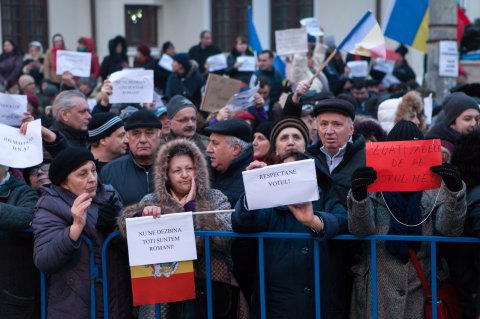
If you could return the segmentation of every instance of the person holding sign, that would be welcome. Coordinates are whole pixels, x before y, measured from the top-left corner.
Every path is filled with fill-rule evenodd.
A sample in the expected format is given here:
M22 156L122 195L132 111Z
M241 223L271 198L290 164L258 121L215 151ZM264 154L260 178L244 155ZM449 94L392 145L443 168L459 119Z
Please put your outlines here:
M95 262L95 267L101 267L99 257L91 261L88 247L82 238L83 234L87 235L95 247L102 247L105 237L115 229L117 217L122 207L119 195L112 186L99 183L93 156L87 149L79 147L71 147L59 153L50 165L49 174L51 184L43 187L43 194L37 203L32 224L32 228L35 240L33 255L34 263L40 271L47 273L47 318L65 317L83 319L90 316L90 291L92 282L89 276L90 262ZM108 255L109 263L109 282L115 284L109 287L110 317L130 319L131 303L128 286L128 269L125 258L113 246ZM96 316L103 316L103 306L101 302L102 284L93 280L94 288L96 292Z
M380 192L368 193L368 188L377 178L377 171L371 167L362 167L355 170L352 175L351 190L348 196L348 225L351 233L358 236L365 236L375 234L404 235L430 235L459 236L463 231L466 209L466 188L456 168L449 164L429 167L432 172L439 175L443 181L442 187L432 190L396 192ZM417 255L426 277L430 279L430 246L420 242L400 241L377 241L377 250L378 318L424 318L425 292L420 288L421 284L409 255L413 253ZM369 242L364 242L364 247L360 262L352 267L355 276L352 303L351 316L355 318L370 318L371 314L371 288L371 277L369 273L370 255ZM423 134L415 124L409 121L402 120L395 125L388 135L387 141L396 141L423 140ZM417 162L404 169L413 169L421 162ZM423 154L422 158L427 156L432 154Z
M230 205L225 195L218 190L209 188L209 175L205 158L201 151L193 142L183 139L179 139L163 144L157 155L154 166L155 186L154 192L147 195L137 204L131 205L124 210L119 221L121 231L124 236L129 235L125 233L125 218L150 215L161 218L160 213L165 214L189 211L205 211L230 209ZM229 315L224 318L237 318L237 309L239 288L234 286L235 281L229 269L231 269L229 251L230 241L229 237L212 237L211 253L212 277L223 289L213 290L213 317L217 313L224 313L224 307L232 306ZM200 214L194 216L194 229L199 230L231 230L230 216L226 214ZM203 318L203 311L207 308L202 303L199 296L196 301L187 301L167 304L161 306L167 308L170 315L166 318L173 318L175 314L180 314L182 309L192 310L195 318ZM195 277L199 280L197 286L203 281L205 277L205 263L202 237L197 237L197 248L198 260L194 262ZM218 304L216 300L225 300L226 296L228 301L224 304ZM154 306L145 306L153 314ZM197 296L201 294L200 289L197 287ZM196 310L192 309L196 303ZM227 296L228 291L232 294ZM201 313L194 312L201 310Z
M335 248L335 242L326 240L338 234L345 233L347 229L347 221L346 210L340 203L332 191L330 177L320 172L317 176L319 185L320 199L314 202L303 203L257 210L249 210L245 195L242 195L236 205L232 218L232 226L235 232L244 233L270 232L307 233L319 241L320 255L320 288L321 318L347 318L347 293L345 288L343 252ZM313 241L309 239L296 239L276 238L274 239L265 239L265 284L266 310L267 318L315 318L314 252ZM304 155L297 151L289 151L281 157L280 162L285 163L305 159ZM259 290L257 282L252 299L252 318L259 318L260 306L258 302ZM246 169L248 170L264 167L265 163L254 161Z
M52 47L48 49L45 54L44 67L44 78L48 80L54 84L58 87L61 81L61 76L56 74L57 62L57 51L62 50L66 50L64 40L61 34L58 33L53 35L52 40Z
M271 146L270 148L269 161L272 163L278 163L278 160L289 151L296 151L301 153L305 152L309 137L308 128L302 120L294 117L287 117L275 123L275 124L271 130L270 139Z
M172 72L167 81L165 95L168 99L172 99L176 95L181 95L189 99L198 107L201 103L201 89L204 85L204 81L198 70L198 65L195 61L191 60L189 55L186 53L178 53L173 56L172 68Z
M248 42L246 36L237 36L235 40L235 45L231 50L230 54L227 58L227 64L228 66L225 72L231 78L239 80L246 84L249 84L252 75L255 69L255 59L254 54L248 46ZM246 59L253 59L253 69L248 71L241 68L246 67L249 61L251 61Z

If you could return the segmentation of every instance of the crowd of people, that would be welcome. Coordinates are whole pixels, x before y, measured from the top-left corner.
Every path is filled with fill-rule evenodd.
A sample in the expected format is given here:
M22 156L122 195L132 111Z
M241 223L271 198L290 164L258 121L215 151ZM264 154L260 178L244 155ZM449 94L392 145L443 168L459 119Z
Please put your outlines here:
M57 76L56 51L66 49L62 34L55 34L46 53L40 41L30 42L28 55L23 55L12 40L5 40L0 58L0 89L7 94L26 94L29 105L19 132L25 132L31 120L41 119L44 154L42 164L18 170L0 164L0 252L7 257L0 267L0 313L2 318L39 318L39 271L46 273L47 318L88 318L91 311L91 284L95 290L97 318L103 317L103 304L108 302L110 318L154 318L154 306L148 305L133 308L125 220L142 216L160 218L163 214L234 209L234 213L200 214L193 217L195 230L219 230L243 233L270 232L307 233L312 239L265 238L265 297L267 318L315 318L314 241L319 241L321 318L370 318L372 311L371 253L369 241L353 243L328 239L343 233L364 236L375 234L406 235L480 236L480 83L468 83L464 74L443 101L434 102L431 121L425 112L424 98L435 92L417 84L415 74L405 59L409 49L402 45L395 50L394 84L381 81L387 75L374 69L366 78L351 78L346 62L364 58L338 52L320 73L321 63L334 51L335 45L309 36L309 51L287 57L285 75L274 67L274 53L268 50L253 54L244 35L237 37L227 58L227 68L215 73L242 81L242 91L258 85L258 90L248 108L234 113L228 104L211 114L200 109L209 68L207 58L222 51L213 44L211 31L202 31L199 43L186 52L176 52L173 42L164 42L159 55L167 54L173 59L171 71L161 67L148 44L139 45L132 65L128 59L126 39L120 35L108 41L109 53L100 64L91 37L78 38L77 51L92 53L91 77L78 78L67 72ZM457 290L463 318L480 318L480 255L475 245L453 244L440 246L437 278L430 278L430 244L407 241L377 241L378 318L424 318L426 294L410 257L415 254L428 280L451 281ZM211 258L214 318L260 318L260 306L257 240L252 238L211 237ZM441 139L442 163L429 169L443 179L440 188L425 191L369 192L367 187L377 180L377 170L366 165L366 142L426 140ZM314 159L319 200L257 210L249 209L241 172L306 159ZM155 90L163 96L165 105L145 104L110 104L113 87L108 75L128 67L153 69ZM205 318L205 244L203 238L196 237L198 258L194 263L197 299L161 305L162 318ZM107 236L118 229L121 233L108 248L108 300L103 300L102 281L90 281L90 254L84 235L100 248ZM240 71L241 56L256 56L256 71ZM101 268L101 251L95 250L93 263ZM97 100L93 108L87 104L87 98Z

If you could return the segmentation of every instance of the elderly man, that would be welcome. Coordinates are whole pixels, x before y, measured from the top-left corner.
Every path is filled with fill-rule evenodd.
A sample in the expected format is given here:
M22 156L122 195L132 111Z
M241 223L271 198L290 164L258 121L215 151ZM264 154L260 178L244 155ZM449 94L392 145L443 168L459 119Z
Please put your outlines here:
M52 113L55 120L50 129L61 132L72 146L81 146L86 147L88 140L87 129L88 131L88 124L91 118L86 100L84 94L77 90L62 91L54 100L52 108Z
M91 152L97 161L96 166L100 170L108 163L120 156L126 153L127 148L126 139L126 134L123 121L121 118L111 113L105 112L101 112L93 115L88 127L89 142L91 147Z
M161 139L161 145L177 138L184 138L189 139L195 143L204 154L209 141L205 136L196 133L197 123L197 110L194 104L188 99L180 95L176 95L171 99L167 105L167 110L168 124L170 127L170 133Z
M269 95L271 106L278 101L280 96L282 92L282 86L283 76L279 71L274 68L274 56L272 52L268 50L263 50L258 56L258 69L254 74L260 79L266 79L270 84L270 91Z
M201 74L205 73L205 63L208 57L221 53L222 53L218 47L213 44L212 36L211 31L205 30L200 33L200 43L197 45L191 47L188 53L190 57L198 63L199 67L199 71Z
M206 128L205 131L210 134L210 142L207 147L206 151L210 159L209 163L211 168L212 174L211 178L212 182L212 187L221 190L227 197L232 207L234 207L238 199L244 191L242 173L248 165L253 160L253 151L250 143L251 141L252 130L249 124L242 120L238 119L230 119L232 120L220 121L213 125Z
M355 107L349 102L345 100L334 98L319 101L313 111L313 116L316 117L316 123L318 132L319 142L308 148L305 155L315 160L316 168L327 175L331 177L334 184L334 189L339 199L346 208L346 200L348 192L351 186L351 175L356 168L365 166L365 139L360 135L353 133L353 123L355 116Z
M123 200L125 206L138 202L147 194L153 191L153 164L157 149L160 143L160 134L161 124L153 112L144 109L134 113L127 119L124 127L130 150L130 154L116 159L107 164L102 170L100 176L101 181L105 184L111 184L120 194Z

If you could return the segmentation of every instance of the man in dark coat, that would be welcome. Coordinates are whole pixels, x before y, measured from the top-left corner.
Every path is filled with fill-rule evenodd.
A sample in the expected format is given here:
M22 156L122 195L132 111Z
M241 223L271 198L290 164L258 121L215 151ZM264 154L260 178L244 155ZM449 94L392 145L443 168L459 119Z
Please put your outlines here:
M190 59L190 56L186 53L178 53L173 56L172 71L167 81L166 92L165 94L168 100L177 95L182 95L191 100L199 108L201 101L201 89L204 84L203 78L198 71L198 66L196 62Z
M200 42L198 45L192 46L188 52L189 56L198 63L199 70L200 74L205 74L205 62L210 56L222 53L218 47L214 45L212 39L212 35L210 31L205 30L200 33Z
M415 80L416 76L415 72L413 70L408 63L405 58L406 54L408 54L408 48L401 44L395 51L394 55L395 63L395 67L393 71L393 75L401 81L401 82L406 83L411 80Z
M274 68L274 57L273 53L269 50L263 50L258 56L258 69L254 74L259 78L267 79L270 84L270 103L274 104L274 103L278 102L280 96L282 92L282 86L283 76L279 71Z

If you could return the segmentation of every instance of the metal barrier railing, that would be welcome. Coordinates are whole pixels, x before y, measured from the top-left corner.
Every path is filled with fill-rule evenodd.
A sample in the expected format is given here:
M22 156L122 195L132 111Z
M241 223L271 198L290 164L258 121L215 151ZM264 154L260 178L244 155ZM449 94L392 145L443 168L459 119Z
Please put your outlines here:
M309 233L274 233L270 232L250 234L243 234L227 231L195 231L195 236L201 236L205 238L205 251L207 307L208 318L213 319L212 306L212 296L210 256L210 237L233 237L258 238L258 250L260 302L260 312L261 318L266 318L264 258L264 242L265 238L311 239L314 245L315 317L321 318L320 292L320 262L319 241L313 238ZM333 240L370 240L372 293L372 318L377 319L378 315L377 267L376 246L377 241L391 240L396 241L417 241L430 243L431 278L436 278L437 242L458 243L480 243L480 238L463 237L419 236L395 235L374 235L363 237L358 237L351 235L341 235L333 238ZM104 242L102 249L103 298L104 318L109 319L108 290L108 275L107 250L113 238L120 236L118 231L109 235ZM82 239L86 242L90 250L91 314L91 318L95 319L95 283L98 273L94 261L94 251L93 243L83 234ZM42 319L46 319L46 296L45 275L41 273L41 293ZM432 301L437 299L437 284L435 279L431 281ZM437 310L436 303L432 302L432 317L437 319ZM155 309L155 318L160 319L160 305L156 304Z

